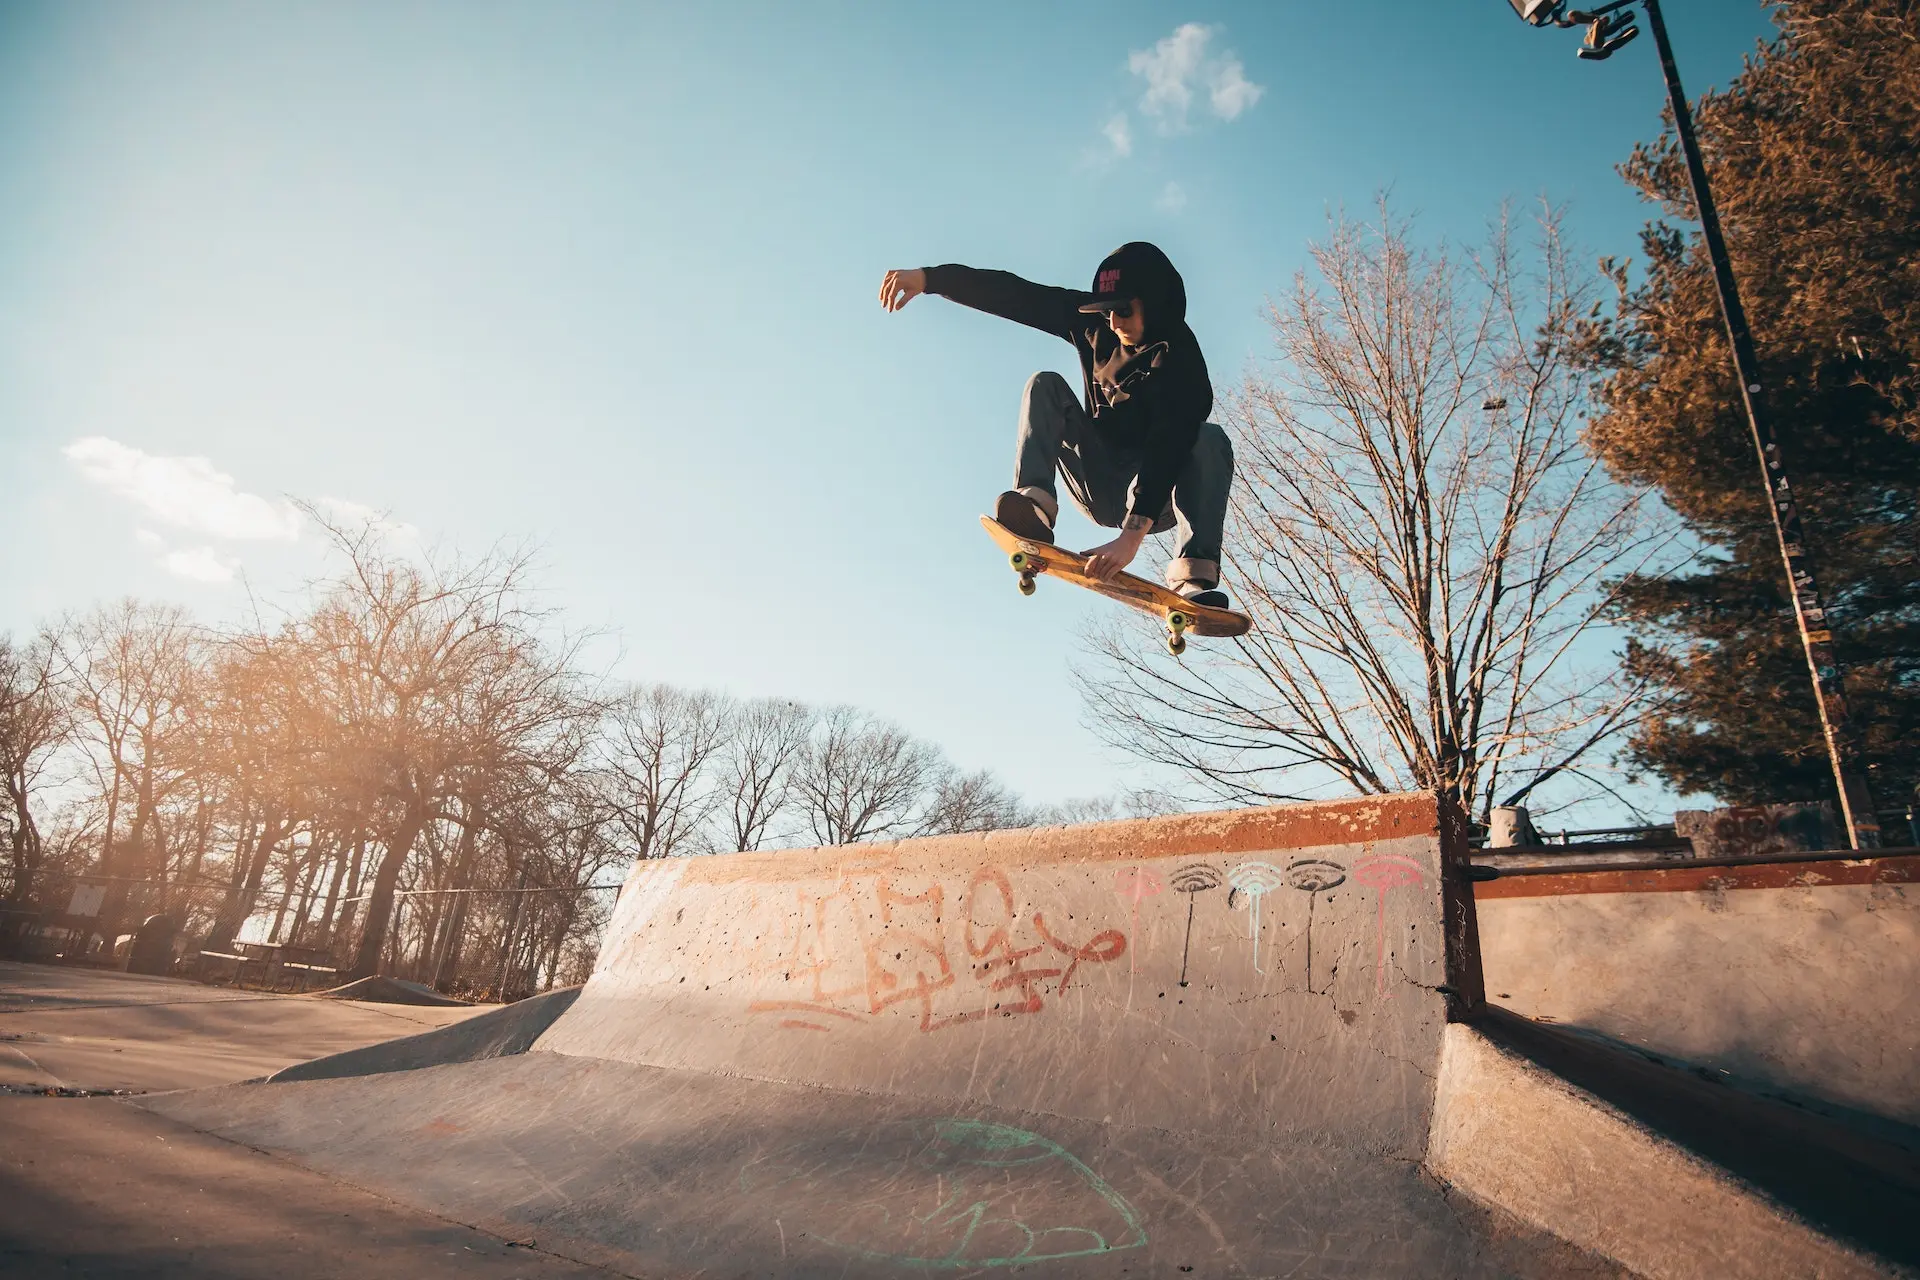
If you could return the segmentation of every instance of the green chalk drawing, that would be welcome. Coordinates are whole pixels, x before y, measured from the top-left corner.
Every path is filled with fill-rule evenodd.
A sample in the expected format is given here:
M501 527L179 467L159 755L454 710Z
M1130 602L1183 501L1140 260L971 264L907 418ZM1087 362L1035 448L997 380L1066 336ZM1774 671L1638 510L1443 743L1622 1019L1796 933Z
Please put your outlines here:
M914 1125L914 1148L891 1160L863 1141L861 1155L841 1160L752 1162L741 1171L741 1189L753 1195L787 1189L848 1205L838 1225L817 1224L808 1231L811 1240L854 1256L911 1268L955 1270L1013 1266L1097 1255L1140 1247L1149 1239L1137 1212L1109 1183L1060 1145L1027 1130L955 1116ZM1101 1226L1035 1224L1019 1204L1023 1193L1055 1199L1091 1194L1082 1210L1102 1206L1114 1216ZM932 1207L902 1210L902 1174L918 1173L907 1181L932 1194ZM883 1194L863 1196L858 1187L871 1179ZM1068 1205L1055 1205L1050 1216L1071 1214Z

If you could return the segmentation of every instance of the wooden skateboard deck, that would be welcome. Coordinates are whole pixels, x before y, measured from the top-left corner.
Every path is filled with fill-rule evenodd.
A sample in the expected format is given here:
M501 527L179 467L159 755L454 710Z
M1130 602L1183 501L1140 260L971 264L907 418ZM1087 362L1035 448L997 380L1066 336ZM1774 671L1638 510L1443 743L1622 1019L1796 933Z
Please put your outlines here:
M1231 637L1245 634L1252 626L1248 616L1226 609L1194 604L1170 589L1123 571L1107 582L1093 578L1085 571L1086 555L1052 545L1026 540L985 514L980 521L992 539L1007 553L1023 594L1032 595L1038 575L1057 577L1160 618L1167 629L1167 649L1177 656L1184 650L1187 633L1207 637Z

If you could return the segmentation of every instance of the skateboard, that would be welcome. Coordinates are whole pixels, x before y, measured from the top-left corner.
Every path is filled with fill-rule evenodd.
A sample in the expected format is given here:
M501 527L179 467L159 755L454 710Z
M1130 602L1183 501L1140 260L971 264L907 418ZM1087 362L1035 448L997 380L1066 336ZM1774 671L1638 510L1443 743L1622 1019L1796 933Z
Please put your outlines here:
M1232 637L1244 634L1252 628L1249 617L1230 610L1194 604L1170 589L1122 571L1106 582L1093 578L1085 571L1086 554L1024 539L985 514L980 521L992 539L1009 555L1009 564L1018 576L1018 587L1023 595L1033 595L1039 575L1050 575L1075 584L1160 618L1167 630L1167 649L1176 657L1184 652L1188 633L1205 637Z

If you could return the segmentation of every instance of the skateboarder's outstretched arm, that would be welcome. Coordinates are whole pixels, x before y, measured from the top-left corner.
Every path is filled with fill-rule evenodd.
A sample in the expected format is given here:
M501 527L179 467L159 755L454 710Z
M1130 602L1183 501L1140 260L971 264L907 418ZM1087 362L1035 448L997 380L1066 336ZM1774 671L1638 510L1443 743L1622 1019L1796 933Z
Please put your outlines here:
M975 269L957 263L921 269L896 269L885 274L880 293L881 304L889 311L897 311L922 292L938 294L956 302L1042 331L1072 342L1075 328L1084 326L1089 318L1078 310L1092 295L1081 291L1037 284L1005 271Z

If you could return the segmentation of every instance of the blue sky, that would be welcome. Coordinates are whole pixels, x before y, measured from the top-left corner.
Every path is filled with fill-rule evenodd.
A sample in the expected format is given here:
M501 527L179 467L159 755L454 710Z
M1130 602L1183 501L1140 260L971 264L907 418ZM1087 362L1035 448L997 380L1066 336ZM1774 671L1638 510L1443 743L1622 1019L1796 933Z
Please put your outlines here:
M957 260L1078 286L1116 243L1154 239L1185 271L1195 329L1223 386L1264 349L1261 300L1284 287L1336 208L1364 209L1385 189L1428 237L1476 237L1502 199L1560 201L1591 254L1630 252L1646 212L1611 169L1657 127L1662 87L1648 39L1603 65L1577 62L1575 33L1531 31L1499 0L1168 4L12 3L0 3L0 546L0 631L124 593L180 601L211 620L239 616L250 592L274 601L325 568L314 534L285 515L288 496L388 511L432 541L477 550L505 537L539 544L547 603L619 640L607 660L628 677L871 707L1039 800L1094 794L1154 781L1097 744L1066 675L1095 599L1059 587L1023 601L974 519L1007 482L1020 385L1036 368L1071 368L1066 345L930 298L888 317L873 300L885 269ZM1669 24L1690 93L1726 82L1770 25L1748 0L1674 4ZM1187 23L1207 28L1184 112L1174 82L1142 74Z

